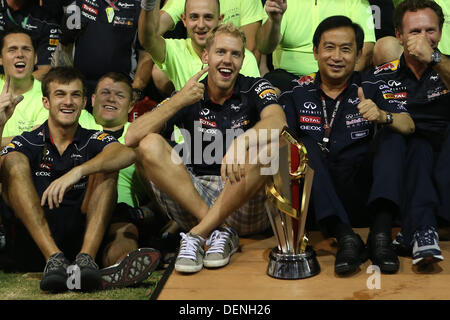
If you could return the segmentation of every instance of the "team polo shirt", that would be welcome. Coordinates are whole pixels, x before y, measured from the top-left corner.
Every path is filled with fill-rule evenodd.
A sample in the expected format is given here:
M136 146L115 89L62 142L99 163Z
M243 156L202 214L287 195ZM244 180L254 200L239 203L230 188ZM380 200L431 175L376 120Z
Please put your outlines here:
M108 72L120 72L134 78L134 73L137 66L137 57L136 53L137 33L138 20L140 11L140 1L136 0L104 1L106 0L77 0L76 3L80 11L81 17L81 28L75 29L63 28L62 44L74 43L74 66L84 74L87 80L87 84L90 89L94 88L98 79ZM74 21L72 15L67 13L65 24L70 23Z
M108 145L112 143L117 142L115 138L101 131L87 130L79 126L76 131L72 142L66 149L61 156L53 143L47 121L37 129L30 132L25 132L18 136L14 137L10 144L5 147L2 152L1 156L14 152L20 152L28 158L30 165L33 182L37 192L40 198L50 184L76 166L80 165L96 156ZM61 206L79 206L82 202L88 183L88 177L82 177L64 196Z
M118 176L117 186L118 196L117 203L123 202L133 207L135 207L139 202L135 193L133 190L136 190L137 186L135 185L135 181L136 169L134 163L128 167L121 169ZM86 111L82 113L79 119L79 122L82 127L93 130L104 130L103 127L95 122L95 118L88 112ZM120 143L125 144L125 135L129 127L130 123L128 122L124 125L122 133L119 137L115 136L113 132L107 132L114 136Z
M263 20L264 12L261 0L220 0L220 13L224 15L223 23L232 22L236 27L240 27ZM161 10L167 12L172 19L175 25L180 21L182 12L184 14L185 4L185 0L168 0Z
M14 12L8 5L6 0L3 1L0 1L0 31L6 30L19 27L29 33L35 44L35 49L37 56L37 65L50 65L53 52L55 51L58 44L60 33L59 21L57 20L58 12L53 10L49 10L44 7L40 7L36 1L26 1L22 8ZM53 9L61 9L57 4L53 4Z
M156 65L165 73L172 82L176 90L181 90L188 80L201 70L205 66L200 58L195 51L192 45L192 41L189 37L188 39L165 39L166 47L166 54L164 62L158 62L154 60ZM242 67L240 73L246 76L255 77L259 77L260 75L258 64L252 52L245 48L245 55Z
M222 159L234 138L254 126L260 119L260 114L265 107L274 104L278 104L276 94L272 85L266 79L247 77L239 74L231 96L221 105L217 104L208 97L206 89L202 99L193 105L187 106L178 111L165 125L161 133L167 138L171 137L174 124L179 127L184 139L183 157L186 165L192 167L194 173L198 175L214 175L219 176ZM207 77L202 82L207 87ZM159 107L164 106L163 102Z
M422 131L442 134L450 122L450 94L449 90L442 81L438 73L430 67L425 70L420 79L417 79L407 66L403 54L400 59L379 66L372 71L375 78L382 79L390 86L396 98L405 105L414 121L416 126L416 131Z
M6 123L1 137L13 137L20 134L25 131L31 131L36 125L40 125L48 119L48 110L43 107L42 97L41 82L35 79L34 81L32 89L23 94L24 98L16 107L14 112L10 119ZM0 76L0 88L3 88L5 83L4 76Z
M319 143L323 142L325 121L323 112L322 97L325 98L327 114L330 121L337 102L341 100L333 123L328 145L329 159L338 162L347 160L354 161L367 152L375 131L376 125L372 122L365 120L359 112L357 107L360 102L358 95L358 88L362 86L366 99L370 99L382 110L393 113L407 112L404 106L394 99L392 91L385 81L381 79L374 79L370 76L355 71L347 83L346 89L335 99L329 97L320 89L320 74L312 74L307 81L303 81L291 91L287 91L280 96L279 100L285 111L289 127L296 131L297 135L306 134L314 139Z
M347 0L343 1L329 0L287 0L287 9L284 14L282 19L280 33L282 37L280 43L272 54L274 69L280 68L299 76L311 74L319 69L313 55L313 46L312 41L315 30L321 21L328 17L336 15L344 15L350 18L354 22L359 24L364 29L364 42L375 42L375 36L373 19L371 9L367 0Z

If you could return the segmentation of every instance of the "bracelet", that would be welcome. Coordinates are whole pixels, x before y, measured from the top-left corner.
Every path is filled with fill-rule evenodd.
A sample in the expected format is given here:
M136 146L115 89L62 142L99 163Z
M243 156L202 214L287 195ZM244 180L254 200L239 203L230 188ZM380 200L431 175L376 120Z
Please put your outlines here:
M141 0L141 8L146 11L150 11L154 9L156 5L156 0Z

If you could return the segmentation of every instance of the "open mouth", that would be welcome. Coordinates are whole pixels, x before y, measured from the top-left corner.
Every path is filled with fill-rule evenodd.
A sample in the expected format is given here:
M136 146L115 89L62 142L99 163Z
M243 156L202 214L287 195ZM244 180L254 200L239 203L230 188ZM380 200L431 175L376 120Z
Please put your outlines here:
M232 72L232 70L228 68L219 68L218 70L220 75L225 78L231 78Z
M72 114L76 111L74 109L62 108L60 110L61 113L66 114Z
M113 111L117 110L117 108L113 106L109 105L104 105L103 108L109 111Z
M336 71L336 72L340 71L344 69L344 66L338 65L329 65L329 67L330 67L332 71Z
M14 68L15 67L17 71L22 72L25 70L26 64L23 62L17 62L14 64Z

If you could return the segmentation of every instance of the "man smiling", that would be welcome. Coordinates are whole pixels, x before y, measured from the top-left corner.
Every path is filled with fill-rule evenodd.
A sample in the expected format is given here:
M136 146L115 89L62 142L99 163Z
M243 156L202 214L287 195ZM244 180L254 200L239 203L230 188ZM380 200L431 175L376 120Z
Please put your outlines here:
M239 236L263 231L270 226L264 203L265 195L263 187L267 176L261 175L261 164L249 162L248 155L256 148L267 147L272 140L264 134L274 128L277 138L286 121L283 111L278 104L274 88L265 79L246 77L239 73L244 60L245 35L231 23L215 27L208 36L201 60L209 66L192 77L181 90L153 111L138 118L130 127L126 136L126 145L137 146L139 166L143 168L143 174L150 180L158 202L166 213L171 216L186 233L182 233L180 249L175 266L177 271L189 273L201 271L202 267L221 267L226 265L239 246ZM172 149L164 137L169 137L174 124L184 129L185 148L183 156L189 154L192 161L185 157L186 165ZM225 143L231 131L233 139L229 146ZM210 248L205 254L204 247L206 238ZM246 161L238 162L236 156L243 156ZM199 82L206 70L209 76ZM267 139L258 139L259 133ZM244 149L237 152L239 146L243 145ZM196 139L199 133L204 138ZM210 146L216 146L213 153Z

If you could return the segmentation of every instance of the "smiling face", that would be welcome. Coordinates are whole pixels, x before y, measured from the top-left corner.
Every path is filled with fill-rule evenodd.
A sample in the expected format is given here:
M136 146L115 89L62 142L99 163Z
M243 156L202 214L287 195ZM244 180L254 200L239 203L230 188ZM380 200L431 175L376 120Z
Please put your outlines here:
M222 22L223 15L219 15L219 10L217 4L217 0L190 0L186 2L185 13L180 16L186 28L188 37L192 39L193 45L200 49L204 48L206 43L207 33Z
M339 27L323 32L318 47L314 47L314 56L318 63L321 79L333 83L339 83L346 82L354 70L357 60L361 53L357 48L354 30L350 27Z
M442 32L439 27L439 21L438 17L434 11L429 8L413 11L407 11L404 15L402 21L402 31L396 30L396 35L402 45L407 41L408 37L415 35L423 34L426 38L433 49L437 47L442 35Z
M49 84L49 92L48 97L43 96L43 103L45 108L49 110L49 122L63 128L72 127L77 124L82 110L84 109L86 102L83 92L83 84L81 80L77 79L67 83L61 83L54 81Z
M115 81L110 78L104 78L98 83L96 91L92 97L93 113L96 122L106 128L112 129L116 127L124 125L128 120L128 113L132 110L133 106L132 95L130 86L127 83L119 81Z
M221 90L226 91L233 88L237 77L243 63L244 57L244 45L242 39L240 38L224 32L220 32L215 35L215 39L207 51L206 48L203 55L203 62L209 64L208 75L208 87L216 87Z
M31 39L27 34L21 33L12 33L5 36L3 40L3 47L1 51L0 63L4 68L5 74L10 76L14 79L24 79L31 77L36 61L36 56Z

